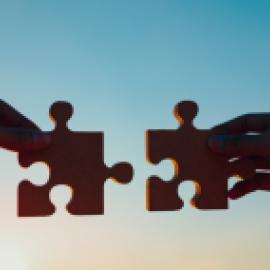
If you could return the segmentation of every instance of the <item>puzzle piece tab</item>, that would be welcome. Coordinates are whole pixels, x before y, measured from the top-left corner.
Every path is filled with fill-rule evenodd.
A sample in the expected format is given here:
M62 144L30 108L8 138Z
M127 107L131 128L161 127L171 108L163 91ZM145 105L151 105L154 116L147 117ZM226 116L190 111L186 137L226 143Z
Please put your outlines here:
M251 162L245 160L233 162L229 162L226 157L215 154L208 147L207 142L212 130L202 130L196 129L193 125L193 120L199 111L196 103L191 101L184 101L175 106L174 113L180 124L179 128L175 130L149 130L146 135L147 145L147 158L151 163L156 164L165 159L171 159L175 165L175 176L171 181L165 182L157 176L150 177L147 181L147 208L151 211L162 211L177 210L183 208L183 202L178 195L178 187L180 183L186 180L193 180L196 184L196 194L192 201L193 205L200 209L228 209L228 178L238 175L242 178L249 178L253 176L256 171Z
M22 217L39 216L44 216L51 215L55 212L55 208L49 198L50 190L55 186L61 184L69 186L72 190L73 196L71 201L67 206L67 211L74 215L96 215L104 213L104 186L106 179L113 178L120 183L127 183L131 181L133 174L133 170L130 164L125 162L119 163L109 169L104 163L104 140L102 132L76 132L70 131L67 127L67 121L71 118L73 111L71 104L64 102L55 102L50 109L50 115L56 125L55 129L51 132L52 138L52 142L48 149L32 152L25 152L19 153L19 163L24 167L28 167L35 162L44 162L49 166L50 172L50 177L48 181L45 185L39 186L34 185L26 180L20 183L18 190L18 215Z

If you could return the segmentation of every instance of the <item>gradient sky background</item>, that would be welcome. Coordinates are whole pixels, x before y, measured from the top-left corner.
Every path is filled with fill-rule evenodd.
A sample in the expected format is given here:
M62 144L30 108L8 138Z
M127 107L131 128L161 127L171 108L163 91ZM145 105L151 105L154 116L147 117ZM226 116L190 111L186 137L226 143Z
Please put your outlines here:
M148 176L155 173L169 180L173 173L173 166L168 160L156 168L145 161L145 129L174 128L178 125L172 114L173 105L184 99L193 99L200 104L200 113L195 122L198 127L207 128L243 113L270 111L270 53L270 2L261 0L191 1L172 0L100 1L54 1L0 0L0 84L1 98L10 103L46 130L54 128L48 117L49 106L56 100L68 100L74 105L75 114L70 122L70 127L75 130L105 130L105 160L108 165L124 160L130 161L135 167L135 176L132 184L120 186L110 181L106 184L104 216L77 217L70 216L60 209L55 216L47 218L20 219L16 217L16 192L18 184L26 176L38 185L44 183L48 174L46 168L36 165L29 170L22 169L18 166L15 154L0 150L1 199L0 268L13 270L78 269L82 270L95 269L127 270L148 269L191 269L209 270L246 269L269 269L270 221L269 211L270 193L256 192L238 201L230 202L230 210L202 212L187 206L180 212L148 213L145 207L145 181ZM69 190L62 188L53 189L54 201L60 205L65 205L69 198ZM179 192L187 201L193 194L192 184L184 184Z

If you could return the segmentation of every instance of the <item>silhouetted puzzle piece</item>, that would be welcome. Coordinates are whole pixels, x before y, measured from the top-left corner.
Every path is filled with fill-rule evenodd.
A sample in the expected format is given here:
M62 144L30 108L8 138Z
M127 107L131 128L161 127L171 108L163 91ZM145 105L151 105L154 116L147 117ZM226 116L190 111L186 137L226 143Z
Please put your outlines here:
M175 176L171 181L165 182L157 176L150 177L147 181L147 208L151 211L162 211L177 210L182 208L183 202L178 195L178 187L180 183L186 180L193 180L196 184L196 194L192 201L193 205L200 209L228 209L228 178L238 175L242 178L248 178L253 176L255 171L251 162L245 160L233 162L229 162L227 158L213 153L208 147L207 142L212 130L199 130L194 127L192 123L197 114L198 110L197 104L191 101L185 101L176 105L174 112L176 117L182 126L175 130L151 130L147 131L147 158L151 163L156 164L165 159L170 159L174 162L175 168Z
M68 212L74 215L88 215L103 214L104 210L104 184L107 178L114 178L120 183L126 183L130 182L133 174L133 168L127 163L121 163L117 164L111 168L106 167L104 163L103 136L103 132L73 132L68 129L66 125L73 113L72 107L69 103L61 102L57 102L52 105L50 112L51 117L56 124L55 130L51 131L52 137L52 142L49 148L44 150L35 152L19 153L19 162L23 167L27 167L36 162L44 162L50 167L50 177L48 182L42 186L37 186L32 184L28 181L24 181L20 183L18 191L18 216L44 216L53 214L56 210L49 198L50 189L59 184L67 185L72 188L73 196L67 207Z

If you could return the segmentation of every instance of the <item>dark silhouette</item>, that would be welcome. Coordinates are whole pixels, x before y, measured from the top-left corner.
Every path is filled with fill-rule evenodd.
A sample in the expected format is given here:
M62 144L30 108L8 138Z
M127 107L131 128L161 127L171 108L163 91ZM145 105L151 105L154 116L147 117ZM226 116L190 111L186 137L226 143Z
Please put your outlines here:
M260 113L256 114L249 114L238 117L215 127L211 130L215 135L209 138L209 146L214 152L231 158L236 157L251 160L257 169L265 170L270 169L270 113ZM262 171L255 173L255 176L247 180L238 182L229 192L230 198L235 199L239 198L253 191L260 190L265 190L270 191L270 174Z
M0 147L10 150L15 151L20 151L37 150L45 148L49 146L51 138L49 134L42 132L38 126L24 116L2 100L0 100Z
M195 129L191 123L197 112L197 104L190 102L182 102L176 108L176 116L183 126L177 130L170 130L148 131L147 135L147 153L149 161L156 163L165 158L173 158L181 164L180 159L175 149L179 147L190 157L190 163L180 167L176 164L176 175L172 186L155 177L148 182L148 209L153 210L167 210L182 208L182 201L176 197L178 184L184 179L194 179L202 186L200 191L198 186L198 193L202 191L203 197L196 197L194 203L201 208L226 208L225 185L221 186L223 202L215 201L211 194L207 195L205 188L209 189L212 184L200 180L199 175L188 174L179 178L187 166L189 167L187 171L192 172L203 170L207 173L213 174L213 164L217 163L222 164L226 159L236 157L240 159L237 170L242 171L244 163L247 171L257 169L270 170L270 113L260 114L250 114L241 116L219 125L208 131ZM103 138L102 133L83 133L88 139L80 137L80 133L69 132L65 127L66 122L72 114L72 109L70 105L61 103L52 107L52 113L57 122L58 135L50 132L42 132L38 126L4 101L0 100L0 147L13 151L20 152L20 160L23 165L30 165L32 161L44 161L50 164L52 155L58 160L52 163L60 162L60 171L71 170L73 163L68 164L62 160L73 158L75 152L80 153L85 152L84 141L92 141L90 149L85 155L85 160L77 155L76 159L81 168L83 163L87 169L94 159L89 161L89 153L95 150L99 160L96 168L100 165L103 180L113 175L126 183L132 178L132 169L129 164L123 163L110 169L103 164ZM229 192L229 198L236 199L256 190L265 190L270 191L270 174L262 171L257 171L255 175L246 180L238 182ZM38 201L44 199L45 210L36 209L40 206L32 201L27 202L27 207L22 206L25 199L21 199L21 215L50 214L55 210L47 197L49 192L45 191L45 198L39 195L35 197ZM62 144L61 151L66 152L63 159L58 159L58 151L55 147L53 155L49 147L58 137ZM33 194L27 195L27 188L36 189L28 181L19 187L25 192L24 198L31 199ZM205 148L201 146L200 141L205 141L210 134L208 144L216 158ZM68 206L71 212L77 213L85 211L74 206L74 202ZM72 138L78 136L78 142L72 151L67 151L74 142ZM93 212L103 213L103 200L98 200L102 204ZM153 198L158 196L161 189L167 198ZM216 165L219 171L215 174L220 176L223 166ZM213 161L206 166L204 160L209 158ZM190 147L195 142L199 146L197 150ZM170 205L153 205L157 203L173 203ZM224 177L232 173L231 169L225 172ZM67 133L72 136L68 138L63 135ZM87 191L87 200L91 197ZM50 181L49 185L57 184ZM183 134L183 128L187 131ZM88 212L89 203L86 207ZM102 190L100 194L103 199ZM36 154L34 150L39 150ZM81 150L77 151L78 146Z
M55 208L49 198L50 190L55 186L61 184L71 187L73 191L71 200L67 206L68 212L75 215L96 215L104 213L104 183L109 178L114 178L118 182L124 184L130 182L133 174L133 170L130 164L125 162L119 163L111 167L107 167L104 163L104 136L103 132L73 132L67 128L67 123L73 113L73 109L70 103L63 102L56 102L51 106L50 114L56 125L55 129L51 133L52 141L50 147L40 151L24 152L19 153L19 160L21 165L25 167L29 166L35 162L44 162L50 167L50 177L48 181L45 185L39 186L34 185L28 181L23 181L19 186L18 197L19 195L19 216L46 216L55 213Z
M191 101L184 101L175 106L175 115L181 125L178 129L172 130L149 130L147 133L147 156L149 161L156 164L165 159L172 159L175 163L175 175L172 180L167 182L156 176L149 177L147 184L147 195L148 209L152 211L161 211L176 210L182 208L183 202L178 196L178 187L184 180L192 180L196 182L196 194L191 203L200 209L228 209L228 178L236 174L241 176L245 179L248 179L254 175L253 163L248 160L240 160L232 163L228 162L228 157L211 152L207 144L209 136L213 134L213 130L199 130L193 126L193 119L196 117L198 110L197 104Z

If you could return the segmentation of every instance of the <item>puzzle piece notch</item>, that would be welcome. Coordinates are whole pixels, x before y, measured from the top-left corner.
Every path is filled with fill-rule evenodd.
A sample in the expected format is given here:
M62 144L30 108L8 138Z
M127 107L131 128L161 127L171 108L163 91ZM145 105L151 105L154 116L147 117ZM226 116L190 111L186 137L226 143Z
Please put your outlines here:
M72 198L72 191L69 186L63 185L57 185L51 189L49 196L51 202L55 207L55 213L58 214L65 215L69 214L67 211L67 206L70 201Z
M157 176L150 177L147 181L147 209L151 211L164 211L177 210L183 208L183 202L178 195L178 186L183 182L190 179L197 183L196 194L192 201L193 205L200 209L227 209L228 205L227 186L228 178L235 175L239 175L245 179L252 177L256 171L253 163L247 160L240 160L234 163L229 162L227 158L213 153L208 147L208 139L211 134L212 130L202 130L196 129L193 125L193 121L198 111L198 107L196 103L191 101L184 101L176 105L174 109L174 114L181 125L178 129L172 130L151 130L147 131L147 160L156 165L164 159L171 159L177 164L174 178L167 183Z
M198 193L199 195L200 193L200 186L197 182L188 180L181 182L181 184L178 188L178 194L179 198L181 198L183 202L183 206L184 206L188 203L190 207L190 205L194 207L194 201Z
M50 112L51 116L56 123L55 129L51 132L52 140L50 147L40 151L19 153L19 162L23 167L27 167L36 162L44 162L49 166L51 174L47 183L41 186L37 186L26 180L20 183L18 190L18 216L44 216L53 214L56 210L49 198L50 190L57 185L66 185L73 189L73 198L67 206L69 213L76 215L83 215L104 214L104 183L109 178L113 178L119 183L125 184L131 181L133 174L133 167L127 162L118 163L110 168L104 164L104 153L103 149L104 141L102 132L74 132L69 130L66 125L73 112L71 104L63 102L57 102L52 105Z

